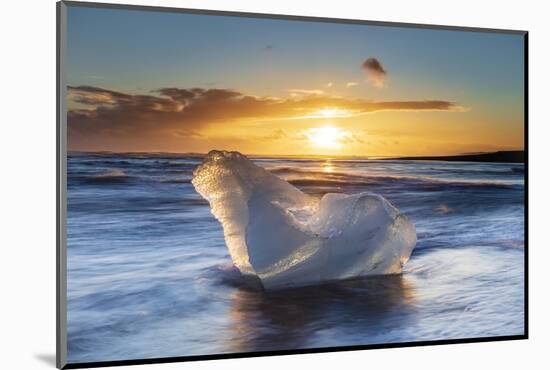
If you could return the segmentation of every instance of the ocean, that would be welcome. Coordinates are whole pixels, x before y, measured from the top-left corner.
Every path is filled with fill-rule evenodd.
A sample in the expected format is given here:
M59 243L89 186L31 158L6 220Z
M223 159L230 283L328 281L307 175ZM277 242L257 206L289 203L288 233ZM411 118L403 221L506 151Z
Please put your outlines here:
M253 157L254 162L309 194L374 192L384 196L416 225L418 242L402 274L381 276L270 292L253 290L245 284L231 262L224 240L221 226L212 215L208 203L194 189L191 183L193 169L203 161L201 155L153 154L97 154L71 153L68 157L67 190L68 362L72 363L280 350L514 335L524 334L524 167L520 164L395 160L277 157Z

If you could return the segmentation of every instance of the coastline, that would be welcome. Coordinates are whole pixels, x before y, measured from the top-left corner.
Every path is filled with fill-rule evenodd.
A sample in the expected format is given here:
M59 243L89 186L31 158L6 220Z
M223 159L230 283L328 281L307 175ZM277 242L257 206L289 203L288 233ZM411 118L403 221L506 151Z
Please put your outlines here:
M446 161L469 162L478 162L501 163L525 163L524 151L497 151L499 152L469 154L449 156L425 156L403 157L384 158L386 159L395 160L416 160L420 161L424 160L435 161Z

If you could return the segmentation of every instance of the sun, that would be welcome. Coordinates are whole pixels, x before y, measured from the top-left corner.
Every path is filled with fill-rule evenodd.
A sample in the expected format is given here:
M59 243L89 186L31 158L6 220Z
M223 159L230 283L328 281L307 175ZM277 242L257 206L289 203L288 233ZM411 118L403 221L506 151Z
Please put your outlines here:
M325 126L318 128L312 128L305 131L305 135L312 144L320 148L331 149L335 149L341 147L341 139L345 137L346 133L342 130L338 128L330 126Z

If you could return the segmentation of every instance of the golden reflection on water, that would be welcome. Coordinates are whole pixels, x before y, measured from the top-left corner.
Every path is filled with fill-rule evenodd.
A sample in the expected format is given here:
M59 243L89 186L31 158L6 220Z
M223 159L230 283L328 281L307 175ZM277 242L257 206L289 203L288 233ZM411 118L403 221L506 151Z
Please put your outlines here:
M334 167L332 162L331 159L327 159L322 165L322 171L326 173L333 173L334 171Z
M400 325L413 318L415 290L411 280L402 275L388 275L357 280L351 280L323 285L268 292L255 291L239 288L233 294L229 313L230 324L225 342L232 352L242 352L304 348L315 346L312 342L320 332L333 329L350 333L356 342L352 344L368 344L369 333L375 333L386 324L399 321Z

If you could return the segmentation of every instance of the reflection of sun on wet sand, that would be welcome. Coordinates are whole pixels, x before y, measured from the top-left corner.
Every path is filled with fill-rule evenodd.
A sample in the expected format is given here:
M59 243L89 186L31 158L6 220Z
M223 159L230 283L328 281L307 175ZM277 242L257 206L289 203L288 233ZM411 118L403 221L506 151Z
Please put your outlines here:
M331 339L334 344L345 345L364 344L369 343L369 333L378 332L385 323L389 326L398 319L403 326L414 319L414 286L406 276L399 274L336 282L322 285L268 292L260 292L247 289L237 289L232 296L231 307L229 312L230 324L225 342L232 352L242 352L304 348L330 345ZM346 338L326 338L321 342L323 330L336 328L346 332Z

